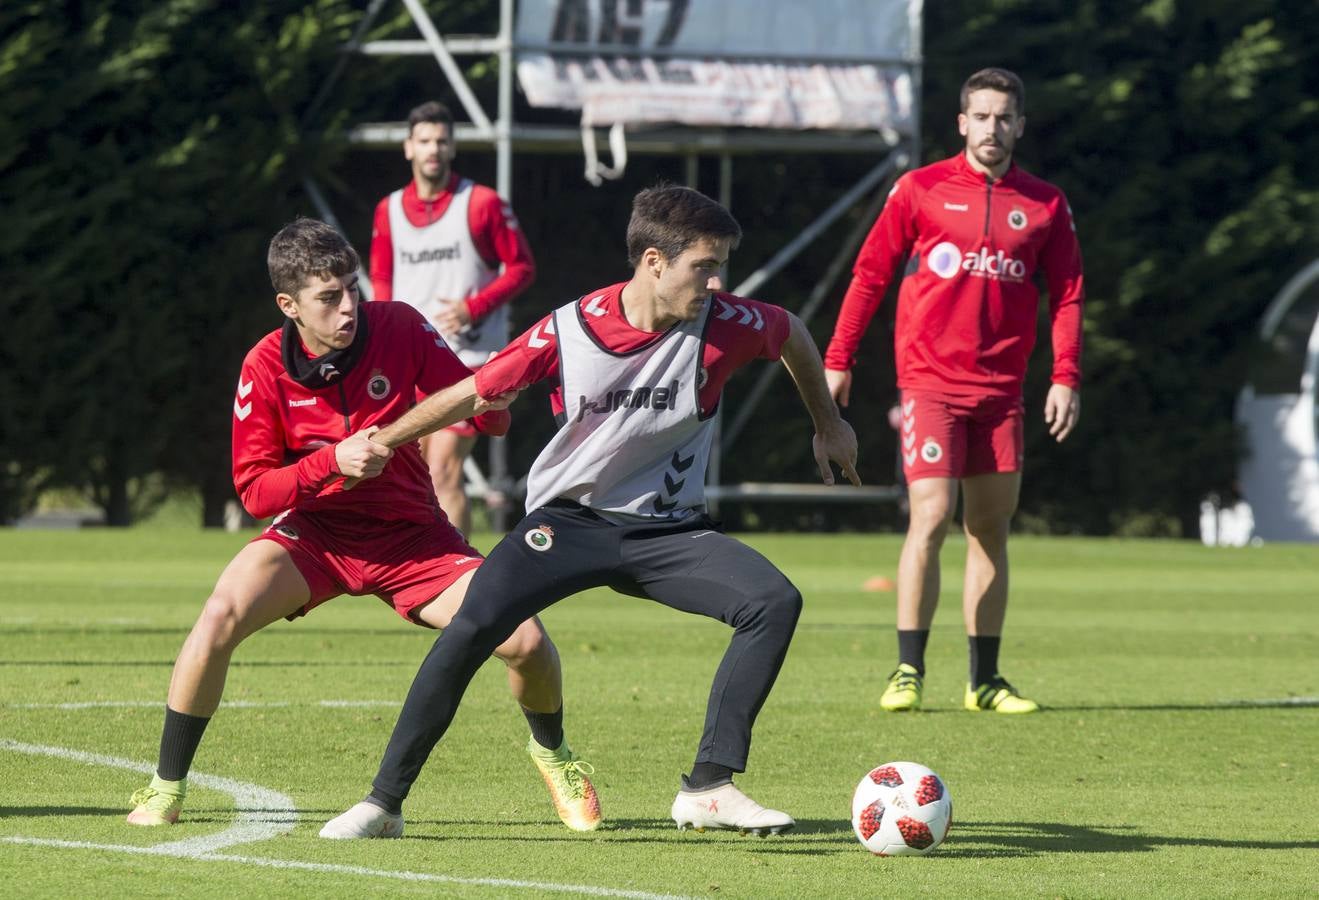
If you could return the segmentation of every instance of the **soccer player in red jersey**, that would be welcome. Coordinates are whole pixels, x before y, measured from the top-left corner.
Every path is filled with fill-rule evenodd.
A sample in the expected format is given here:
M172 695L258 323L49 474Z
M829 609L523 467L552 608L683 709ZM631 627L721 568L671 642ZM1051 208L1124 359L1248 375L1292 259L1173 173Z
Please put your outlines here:
M1025 126L1023 84L1014 73L992 67L973 74L962 87L958 127L966 142L963 153L902 175L860 251L824 361L832 395L845 408L852 388L852 367L860 339L904 260L910 257L898 296L895 331L896 380L901 391L901 453L910 499L909 525L899 564L897 590L899 662L881 699L881 708L894 711L920 708L924 673L924 652L940 591L939 553L961 492L968 550L962 607L970 653L970 681L963 701L966 709L1016 713L1034 712L1039 705L1019 694L998 672L998 654L1008 596L1008 533L1019 495L1023 452L1023 381L1028 357L1035 342L1038 293L1031 279L1042 268L1048 287L1054 364L1043 413L1053 438L1063 441L1078 421L1083 289L1081 256L1068 204L1060 189L1019 169L1011 159Z
M727 623L734 631L709 693L704 732L693 764L670 811L679 828L730 828L762 835L792 828L792 816L760 806L733 785L733 775L746 769L752 726L778 675L801 609L801 595L782 573L760 554L728 536L705 513L704 486L716 410L724 384L734 371L757 358L783 359L815 424L814 455L824 483L832 484L831 460L855 483L855 436L830 397L818 352L802 322L782 308L722 292L719 273L741 234L737 221L718 203L687 187L663 186L638 193L626 237L632 280L591 292L555 310L503 350L469 380L433 396L371 439L392 446L414 439L478 397L500 397L543 379L555 379L559 430L533 464L528 477L527 515L495 548L472 582L469 597L426 658L413 683L368 798L325 826L370 836L384 831L379 822L401 822L401 806L431 751L447 729L474 671L519 622L577 592L599 585Z
M442 103L431 101L414 108L408 117L409 133L402 146L413 173L409 184L381 199L375 211L370 256L370 274L374 301L406 301L425 315L467 367L475 370L508 341L509 302L533 283L536 263L512 208L494 190L459 175L451 167L456 151L452 113ZM463 480L463 465L477 441L477 432L465 420L425 437L421 444L438 500L451 522L465 534L470 533L471 517Z
M414 405L418 391L429 393L469 378L471 374L419 312L404 304L359 304L356 253L343 237L321 221L300 218L276 234L269 247L269 270L284 324L257 343L244 359L233 407L233 471L235 488L253 516L276 518L227 565L177 657L171 680L156 775L149 786L135 793L128 822L137 825L174 824L186 793L186 777L207 724L219 705L231 655L243 639L280 618L295 619L339 594L376 595L410 623L443 629L459 607L481 557L446 520L432 493L425 465L414 443L388 448L369 439L381 424L395 420ZM585 779L562 734L561 675L557 652L538 621L528 616L493 652L508 665L510 686L532 727L530 750L540 770L554 764L552 793L580 793ZM477 428L499 435L507 429L510 393L457 405L442 424L474 415ZM370 479L351 495L343 490L344 477ZM593 822L564 818L574 829L599 824L597 802ZM556 807L582 805L554 796Z

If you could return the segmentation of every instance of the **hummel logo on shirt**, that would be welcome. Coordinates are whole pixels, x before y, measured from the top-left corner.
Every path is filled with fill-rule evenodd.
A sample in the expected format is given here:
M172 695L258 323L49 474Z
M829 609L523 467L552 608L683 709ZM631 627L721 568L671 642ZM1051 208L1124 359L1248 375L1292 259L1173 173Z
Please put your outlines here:
M945 210L962 212L969 211L969 204L961 204L948 202L944 202L943 206Z
M317 402L317 397L312 397L307 399L297 400L289 399L289 407L302 407L315 405Z

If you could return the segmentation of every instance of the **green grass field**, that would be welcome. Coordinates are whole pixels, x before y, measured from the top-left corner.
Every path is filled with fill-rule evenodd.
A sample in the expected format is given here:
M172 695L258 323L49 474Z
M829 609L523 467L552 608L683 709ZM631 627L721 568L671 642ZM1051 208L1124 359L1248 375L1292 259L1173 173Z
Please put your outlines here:
M242 645L230 673L226 698L199 752L184 820L172 829L134 830L123 824L128 797L154 765L169 668L217 573L246 536L159 529L70 533L0 532L0 874L7 896L311 897L365 894L514 897L555 895L749 897L997 896L1100 897L1316 896L1319 882L1319 546L1215 550L1188 543L1018 538L1014 542L1013 599L1003 653L1004 673L1050 709L1022 719L961 712L966 650L957 601L962 543L945 549L945 599L931 639L925 713L903 716L877 713L877 696L894 657L892 594L863 594L860 584L873 573L893 574L899 542L894 536L752 536L747 540L784 568L806 596L805 613L779 683L759 719L749 772L738 781L756 799L796 815L797 831L764 841L728 833L678 833L668 807L696 748L709 681L727 638L724 626L601 590L565 601L544 616L565 663L568 735L594 767L608 827L588 836L562 829L523 749L527 735L495 662L483 669L405 809L409 830L403 841L324 842L319 826L365 794L407 685L433 636L402 621L374 598L340 598L298 623L279 623ZM873 858L856 843L848 821L851 789L872 765L900 758L922 762L943 775L955 800L954 825L945 846L926 858Z

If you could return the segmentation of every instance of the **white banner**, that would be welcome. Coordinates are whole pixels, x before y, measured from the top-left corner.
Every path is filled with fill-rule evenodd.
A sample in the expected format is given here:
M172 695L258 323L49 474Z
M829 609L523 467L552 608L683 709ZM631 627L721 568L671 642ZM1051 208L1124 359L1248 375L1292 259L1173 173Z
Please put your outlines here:
M911 62L919 55L921 0L520 0L515 40L518 45L553 52L557 49L626 48L670 51L689 56L754 56L775 59Z
M880 130L894 134L912 133L913 87L908 62L919 54L919 0L550 0L522 0L517 29L519 82L532 106L581 110L584 125L672 122L683 124L802 129Z

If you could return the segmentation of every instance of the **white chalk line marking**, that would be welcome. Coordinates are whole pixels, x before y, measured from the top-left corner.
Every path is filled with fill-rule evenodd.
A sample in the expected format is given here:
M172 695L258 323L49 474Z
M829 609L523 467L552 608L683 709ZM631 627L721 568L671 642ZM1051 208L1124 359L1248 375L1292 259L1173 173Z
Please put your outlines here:
M292 830L297 823L297 811L292 799L285 795L259 786L203 773L189 774L189 784L226 793L233 798L237 813L236 821L228 828L218 833L155 845L150 851L169 855L191 856L212 853L230 846L267 840ZM48 756L86 764L125 769L151 775L155 766L122 758L50 746L36 745L0 738L0 749L33 755Z
M283 869L297 869L311 872L353 875L406 881L522 889L605 897L632 898L636 900L688 900L681 896L580 885L498 878L472 878L416 872L371 869L365 867L209 853L201 854L186 854L166 853L158 847L151 848L19 837L2 837L0 841L6 843L108 851L153 855L186 856L190 859L211 862L227 862Z
M227 709L267 709L311 706L325 708L399 708L402 701L388 700L338 700L329 699L302 703L286 701L246 701L242 700L222 701L221 707ZM122 708L160 708L165 704L160 700L104 700L55 703L10 703L0 704L0 708L36 710L80 710ZM1310 707L1319 706L1319 697L1293 696L1280 698L1224 699L1203 705L1206 709L1230 707Z
M298 813L291 798L259 786L201 773L191 773L188 783L227 793L233 798L239 815L234 825L217 834L163 843L148 847L14 836L0 837L2 843L75 849L87 849L143 855L178 857L207 862L226 862L274 868L391 879L405 881L510 888L640 900L687 900L681 896L581 885L499 878L468 878L427 873L371 869L364 867L222 854L217 851L234 845L262 841L291 831L296 824ZM151 774L155 766L122 758L52 746L36 745L0 738L0 749L32 755L39 755Z

